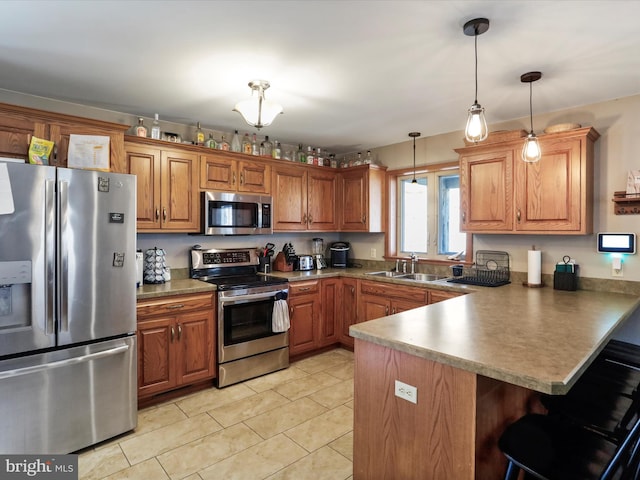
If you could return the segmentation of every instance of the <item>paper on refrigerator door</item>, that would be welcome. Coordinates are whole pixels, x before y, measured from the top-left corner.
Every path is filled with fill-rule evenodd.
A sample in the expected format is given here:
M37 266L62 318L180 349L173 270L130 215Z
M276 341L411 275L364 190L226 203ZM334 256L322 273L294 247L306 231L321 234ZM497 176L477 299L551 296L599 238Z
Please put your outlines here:
M5 214L13 214L15 210L12 191L11 184L6 163L0 162L0 215Z

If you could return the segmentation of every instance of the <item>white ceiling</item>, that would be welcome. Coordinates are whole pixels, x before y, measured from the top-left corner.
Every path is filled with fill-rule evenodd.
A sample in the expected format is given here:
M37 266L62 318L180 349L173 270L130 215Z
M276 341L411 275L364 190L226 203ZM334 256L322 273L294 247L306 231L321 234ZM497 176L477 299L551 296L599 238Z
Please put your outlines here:
M474 40L461 31L465 21L484 16L492 22L488 32L478 37L479 102L486 108L488 124L529 116L529 86L520 82L521 73L540 69L544 77L533 85L533 115L640 93L640 0L425 1L346 0L226 1L93 0L61 1L4 0L0 6L0 88L150 117L157 111L162 119L227 131L252 131L232 109L235 103L249 96L248 80L267 79L272 85L266 96L284 106L284 114L260 132L286 143L302 143L325 147L337 153L408 141L407 132L420 131L424 136L464 129L466 111L474 100Z

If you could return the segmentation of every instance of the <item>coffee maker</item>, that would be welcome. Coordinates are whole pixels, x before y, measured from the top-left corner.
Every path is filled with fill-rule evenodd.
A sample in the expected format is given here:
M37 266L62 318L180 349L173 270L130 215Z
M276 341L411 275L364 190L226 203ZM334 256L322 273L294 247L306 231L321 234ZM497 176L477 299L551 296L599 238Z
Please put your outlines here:
M312 238L312 251L315 267L318 270L327 268L327 263L324 256L324 243L322 238Z
M349 243L345 242L333 242L330 247L331 253L331 264L332 268L346 268L348 265L348 256L350 248Z

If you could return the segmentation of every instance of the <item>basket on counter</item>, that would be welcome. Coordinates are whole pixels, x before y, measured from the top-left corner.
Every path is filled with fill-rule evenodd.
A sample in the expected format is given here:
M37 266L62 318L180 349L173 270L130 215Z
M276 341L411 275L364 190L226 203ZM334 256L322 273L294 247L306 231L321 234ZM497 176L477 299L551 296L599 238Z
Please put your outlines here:
M484 250L478 250L476 253L476 260L474 265L470 267L464 267L462 270L462 276L451 278L448 282L492 287L504 285L510 283L510 274L509 257L508 252Z

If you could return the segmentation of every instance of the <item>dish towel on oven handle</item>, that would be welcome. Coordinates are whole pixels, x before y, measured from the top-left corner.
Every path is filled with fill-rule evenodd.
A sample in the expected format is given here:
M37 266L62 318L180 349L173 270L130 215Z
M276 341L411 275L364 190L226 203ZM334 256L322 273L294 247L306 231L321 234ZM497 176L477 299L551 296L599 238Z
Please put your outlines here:
M288 307L286 300L287 296L286 292L278 292L275 297L272 316L272 331L277 333L280 332L286 332L290 327L290 321Z

